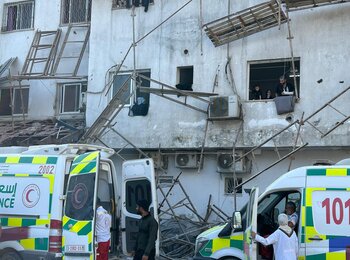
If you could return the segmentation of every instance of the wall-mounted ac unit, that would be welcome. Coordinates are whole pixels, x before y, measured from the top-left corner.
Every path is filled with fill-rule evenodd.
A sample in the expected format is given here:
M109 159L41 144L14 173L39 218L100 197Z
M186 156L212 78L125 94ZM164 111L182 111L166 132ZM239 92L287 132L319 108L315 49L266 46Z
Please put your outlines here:
M200 159L200 155L196 154L197 153L184 152L180 152L175 154L175 167L180 168L198 168L199 166Z
M238 101L237 95L232 95L234 96L213 96L209 98L210 103L209 108L209 119L215 120L239 118L240 116L240 107Z
M219 152L217 156L217 171L221 173L233 173L235 168L235 173L242 173L246 171L245 158L243 158L238 161L235 162L233 161L239 158L243 155L243 151L236 151L235 154L235 158L233 158L232 153L230 153L226 151L227 152Z
M168 167L168 156L166 155L162 155L161 153L157 152L145 152L148 158L152 158L153 160L155 170L156 169L167 169ZM140 158L145 158L145 156L141 155Z

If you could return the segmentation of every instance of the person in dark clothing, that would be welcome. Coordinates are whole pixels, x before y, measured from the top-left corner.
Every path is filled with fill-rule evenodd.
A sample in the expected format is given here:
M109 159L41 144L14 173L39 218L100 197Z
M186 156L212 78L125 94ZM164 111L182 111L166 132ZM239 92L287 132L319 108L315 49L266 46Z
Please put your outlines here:
M261 85L257 84L254 87L253 91L252 89L252 100L261 100L262 98L262 92L260 88L260 86Z
M292 84L288 83L285 77L286 76L281 76L275 90L276 96L290 95L294 95L294 86Z
M149 210L150 203L146 200L140 200L136 203L137 205L136 210L142 217L139 223L139 230L136 242L135 248L134 260L155 260L155 243L157 239L158 223L150 213Z
M274 97L271 90L269 88L266 92L266 96L265 99L273 99Z

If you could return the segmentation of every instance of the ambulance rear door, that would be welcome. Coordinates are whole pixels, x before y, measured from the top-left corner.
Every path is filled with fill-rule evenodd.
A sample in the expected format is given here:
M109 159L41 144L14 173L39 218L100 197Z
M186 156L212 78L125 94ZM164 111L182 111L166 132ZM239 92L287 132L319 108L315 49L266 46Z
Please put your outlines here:
M94 227L95 222L94 220L95 204L97 193L98 181L100 166L100 152L96 151L78 155L72 163L67 188L63 220L63 252L65 259L94 259L95 254Z
M123 253L127 255L133 251L135 246L138 229L138 224L140 217L137 213L136 208L136 202L141 199L144 199L151 202L150 211L159 224L157 210L158 206L156 194L156 186L153 159L142 159L140 160L134 160L123 162L122 173L122 216L121 223L122 235ZM159 240L156 241L156 254L159 255Z
M259 188L255 187L251 190L250 194L250 198L248 204L246 218L246 228L243 235L244 250L244 254L246 258L246 259L255 260L257 259L257 245L255 241L251 238L251 233L252 231L257 232L257 212L258 200Z

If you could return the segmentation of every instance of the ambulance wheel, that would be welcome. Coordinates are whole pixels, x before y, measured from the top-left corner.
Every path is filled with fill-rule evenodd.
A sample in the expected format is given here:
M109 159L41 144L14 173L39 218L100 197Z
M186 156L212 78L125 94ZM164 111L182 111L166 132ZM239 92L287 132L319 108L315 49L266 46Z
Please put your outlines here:
M21 256L15 252L13 251L7 251L0 255L0 259L3 260L22 260Z
M220 260L240 260L238 258L234 257L224 257L222 258L218 259Z

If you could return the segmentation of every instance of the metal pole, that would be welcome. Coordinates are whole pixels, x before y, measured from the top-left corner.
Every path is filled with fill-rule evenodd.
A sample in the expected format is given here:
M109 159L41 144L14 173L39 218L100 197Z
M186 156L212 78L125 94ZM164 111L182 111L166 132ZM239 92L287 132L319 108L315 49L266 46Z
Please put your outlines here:
M185 233L185 230L184 232L183 228L180 223L177 216L173 210L170 203L167 198L166 198L164 193L161 187L159 187L160 192L161 192L164 197L166 202L167 202L168 206L172 213L175 220L178 224L180 229L181 229L182 233ZM186 237L189 242L190 240L187 235L188 234L185 234Z

